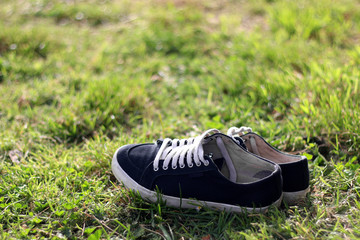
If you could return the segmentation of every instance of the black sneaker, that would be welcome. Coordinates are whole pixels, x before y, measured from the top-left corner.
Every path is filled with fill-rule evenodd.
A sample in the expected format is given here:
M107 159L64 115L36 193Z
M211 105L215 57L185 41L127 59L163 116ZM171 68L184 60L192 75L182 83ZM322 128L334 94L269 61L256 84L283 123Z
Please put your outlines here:
M248 211L262 211L272 205L279 206L282 198L282 182L281 171L278 165L249 153L242 148L230 137L221 133L217 130L212 129L195 138L183 139L169 139L159 140L155 143L126 145L119 148L114 155L112 163L112 170L117 179L122 182L128 188L138 192L146 200L153 202L162 199L168 206L184 208L197 208L202 205L213 209L237 212Z
M245 127L238 128L233 127L228 130L227 134L237 140L239 144L245 148L250 152L276 163L281 167L283 180L283 190L284 200L288 205L293 205L303 200L309 191L309 176L308 161L305 156L295 155L282 152L273 147L260 136L253 132L251 128ZM240 137L234 137L238 135Z

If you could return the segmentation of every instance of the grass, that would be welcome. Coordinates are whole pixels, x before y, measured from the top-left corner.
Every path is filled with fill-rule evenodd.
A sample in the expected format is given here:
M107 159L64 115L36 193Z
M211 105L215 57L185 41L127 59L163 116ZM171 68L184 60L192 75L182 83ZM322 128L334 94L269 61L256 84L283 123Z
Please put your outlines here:
M360 138L360 82L360 6L358 1L352 0L289 1L285 0L261 1L169 1L161 0L139 1L101 0L76 1L48 0L2 0L0 6L0 238L5 239L74 239L78 238L99 239L287 239L349 239L360 238L360 187L359 162ZM307 155L310 159L311 193L305 202L296 206L273 209L263 214L233 214L203 209L199 211L172 209L160 204L149 204L117 182L111 172L110 163L114 151L121 145L138 142L151 142L162 137L187 137L212 127L226 131L230 126L250 126L281 150Z

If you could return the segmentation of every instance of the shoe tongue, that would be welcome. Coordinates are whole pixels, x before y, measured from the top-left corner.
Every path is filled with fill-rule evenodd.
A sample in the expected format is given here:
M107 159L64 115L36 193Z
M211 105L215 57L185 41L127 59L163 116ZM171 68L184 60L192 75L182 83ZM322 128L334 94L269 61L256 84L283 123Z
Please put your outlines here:
M247 150L247 147L244 141L241 137L234 137L234 138L238 144L239 145L242 147L246 150Z

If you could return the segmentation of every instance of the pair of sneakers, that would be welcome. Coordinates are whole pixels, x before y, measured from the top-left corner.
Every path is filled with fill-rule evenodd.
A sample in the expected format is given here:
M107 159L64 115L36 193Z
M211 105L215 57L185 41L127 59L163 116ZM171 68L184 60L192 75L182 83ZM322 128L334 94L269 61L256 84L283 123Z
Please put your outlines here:
M236 128L232 126L226 134L222 134L219 130L211 129L194 138L182 139L169 139L159 140L155 143L131 144L120 147L114 155L112 162L112 170L116 178L128 188L139 193L143 199L153 202L163 199L167 206L182 208L196 208L204 206L217 210L222 210L234 212L253 211L263 211L273 205L279 206L282 200L291 205L303 200L309 190L309 176L308 163L306 157L284 153L274 148L260 136L247 127Z

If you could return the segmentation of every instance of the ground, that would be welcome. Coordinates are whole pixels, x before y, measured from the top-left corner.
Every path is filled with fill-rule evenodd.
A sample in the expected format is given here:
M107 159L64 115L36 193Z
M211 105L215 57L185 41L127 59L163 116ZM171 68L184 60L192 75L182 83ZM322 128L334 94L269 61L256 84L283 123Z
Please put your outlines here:
M193 0L127 0L0 0L0 236L4 239L34 238L69 239L83 238L94 239L290 239L347 239L360 238L360 177L359 173L360 125L360 2L355 0L302 0L298 1L282 0L237 1ZM280 150L305 155L309 158L311 193L304 202L296 206L283 206L279 209L274 208L263 214L237 214L212 211L208 209L182 210L144 202L137 194L127 191L112 175L110 164L114 152L121 145L138 142L152 142L163 137L184 138L196 135L209 128L217 128L225 132L231 126L249 126Z

